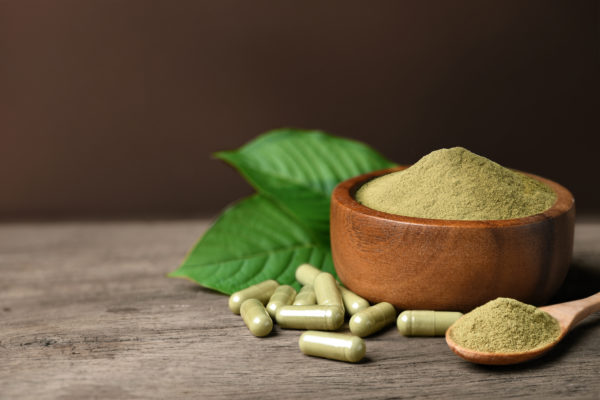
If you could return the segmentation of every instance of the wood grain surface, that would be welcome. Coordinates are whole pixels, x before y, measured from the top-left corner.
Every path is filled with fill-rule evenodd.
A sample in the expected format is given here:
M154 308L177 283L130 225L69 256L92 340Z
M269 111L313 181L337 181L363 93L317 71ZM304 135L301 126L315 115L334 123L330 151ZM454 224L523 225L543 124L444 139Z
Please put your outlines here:
M188 221L0 224L0 399L99 399L103 398L146 399L178 398L311 399L338 397L351 399L412 398L492 398L521 396L535 398L600 398L600 314L595 314L584 321L552 352L540 359L517 366L487 367L469 364L456 356L448 349L443 338L404 338L393 328L366 339L367 358L357 365L304 356L298 349L299 331L275 329L269 337L257 338L250 334L239 316L229 312L226 296L201 288L188 281L165 278L165 274L175 268L208 225L206 221ZM600 290L600 220L577 223L574 261L566 281L553 303L584 297Z

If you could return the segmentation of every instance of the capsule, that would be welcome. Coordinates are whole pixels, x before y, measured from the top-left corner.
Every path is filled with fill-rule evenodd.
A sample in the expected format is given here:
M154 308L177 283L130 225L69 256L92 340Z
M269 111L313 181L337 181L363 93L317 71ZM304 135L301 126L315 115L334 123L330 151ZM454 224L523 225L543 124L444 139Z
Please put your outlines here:
M277 309L282 306L292 304L296 295L296 290L292 287L288 285L281 285L276 288L269 301L266 307L267 311L272 318L275 318Z
M262 302L255 298L249 299L243 302L240 308L241 315L246 325L252 334L258 337L262 337L267 335L272 331L273 323Z
M293 305L297 306L302 305L316 305L316 298L313 286L311 285L304 285L301 289L296 296L294 300Z
M368 336L393 323L396 318L396 311L393 305L386 302L382 302L361 311L352 316L349 323L349 327L352 334L362 337Z
M369 302L343 286L336 282L338 284L338 288L341 294L344 306L346 311L349 315L353 315L359 311L368 307L369 307ZM312 285L317 275L319 275L322 271L309 264L302 264L297 268L295 276L297 281L304 285Z
M295 276L297 281L304 285L312 285L317 275L322 272L322 271L315 267L309 264L302 264L296 269Z
M419 310L408 310L401 313L398 317L397 322L397 326L400 333L405 336L443 336L448 328L459 318L464 314L457 312L439 311Z
M241 305L245 300L253 298L258 299L263 305L267 303L275 290L280 285L274 280L267 280L232 294L229 299L229 307L232 312L236 314L240 314L240 309Z
M369 307L370 305L368 301L346 288L338 284L338 287L340 291L346 312L350 315L354 315L360 311L365 309Z
M350 362L358 362L363 358L366 352L366 347L363 339L359 337L338 333L311 331L306 331L300 336L299 343L300 349L304 354L314 356L343 361Z
M336 281L332 274L325 272L323 272L318 274L314 281L314 288L317 301L317 304L322 305L338 306L344 313L344 305L342 297Z
M311 305L313 306L292 306L279 307L276 314L276 321L282 328L291 329L335 330L341 327L344 321L344 313L339 307L335 306Z

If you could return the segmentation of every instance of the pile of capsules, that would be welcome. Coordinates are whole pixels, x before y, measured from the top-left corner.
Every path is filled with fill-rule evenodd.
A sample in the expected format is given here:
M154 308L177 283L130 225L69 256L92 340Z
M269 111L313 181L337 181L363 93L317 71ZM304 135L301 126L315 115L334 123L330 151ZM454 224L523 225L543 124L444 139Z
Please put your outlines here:
M258 337L267 336L273 329L273 318L282 329L307 329L300 337L299 346L303 354L350 362L358 362L365 356L366 348L363 338L372 334L393 323L396 318L396 310L392 304L384 302L371 306L368 301L340 285L330 273L324 272L309 264L302 264L296 269L295 277L303 286L299 293L290 285L280 285L276 280L267 280L232 294L229 300L229 308L236 314L240 314L251 333ZM445 334L446 329L462 315L460 312L444 312L416 310L402 312L397 319L397 326L400 333L406 336L440 336ZM349 328L352 335L335 332L343 325L345 313L350 314Z

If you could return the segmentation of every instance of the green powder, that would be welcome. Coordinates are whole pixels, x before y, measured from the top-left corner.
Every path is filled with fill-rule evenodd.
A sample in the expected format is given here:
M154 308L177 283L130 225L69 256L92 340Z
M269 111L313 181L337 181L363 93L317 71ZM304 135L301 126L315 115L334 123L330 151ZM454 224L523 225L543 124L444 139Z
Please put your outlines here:
M540 310L533 306L525 304L516 300L507 298L498 298L477 308L465 315L452 326L451 337L459 346L473 350L498 353L517 352L534 349L553 342L560 334L560 329L558 321L547 313Z
M488 159L475 154L461 147L455 147L448 149L440 149L425 156L412 166L402 171L391 173L375 179L365 184L356 192L356 200L369 208L393 214L414 217L438 219L467 220L497 220L517 218L538 214L551 207L556 199L556 195L550 187L521 173L506 168Z

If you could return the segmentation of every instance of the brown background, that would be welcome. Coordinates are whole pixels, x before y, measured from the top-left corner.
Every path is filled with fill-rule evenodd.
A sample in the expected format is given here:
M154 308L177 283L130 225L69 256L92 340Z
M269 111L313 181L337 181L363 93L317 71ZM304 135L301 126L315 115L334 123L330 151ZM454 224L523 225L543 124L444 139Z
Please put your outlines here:
M532 172L557 180L574 192L580 213L600 212L599 151L593 144L599 133L599 1L492 1L364 2L78 0L65 1L0 0L0 219L81 218L212 215L229 202L251 191L232 169L210 158L211 152L238 147L263 131L282 126L318 128L367 142L398 163L411 163L436 148L461 145L508 166Z

